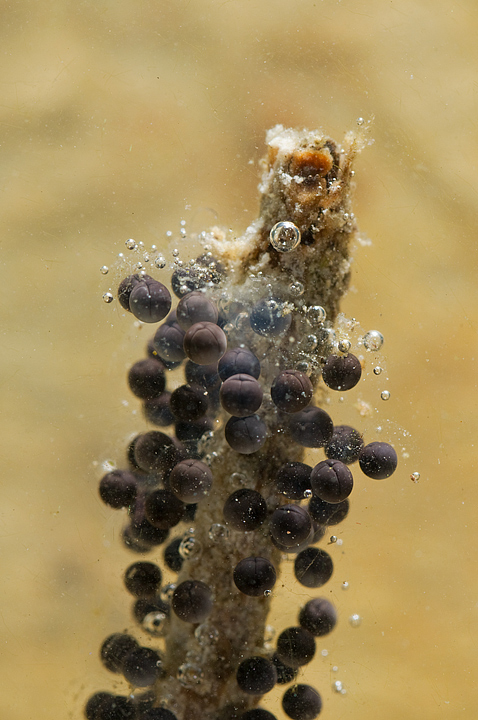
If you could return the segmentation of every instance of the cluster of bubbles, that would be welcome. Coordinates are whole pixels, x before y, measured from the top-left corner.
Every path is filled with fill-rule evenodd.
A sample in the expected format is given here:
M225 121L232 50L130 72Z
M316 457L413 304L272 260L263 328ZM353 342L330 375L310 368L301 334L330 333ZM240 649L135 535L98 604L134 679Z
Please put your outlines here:
M123 278L116 294L121 307L143 323L157 325L143 357L133 364L127 375L130 391L142 402L144 417L156 428L133 438L127 449L127 467L109 469L100 481L99 494L108 507L127 510L128 521L122 532L122 542L131 552L143 555L164 544L163 561L169 572L180 573L185 562L193 564L205 552L193 529L196 509L214 489L215 437L221 432L229 448L239 456L267 452L267 444L277 433L304 448L324 448L325 458L313 467L301 462L286 462L279 466L267 493L256 490L245 475L234 471L229 479L232 490L208 530L206 539L213 544L224 542L233 533L268 532L272 545L294 558L294 574L299 584L312 590L322 587L333 575L333 561L328 552L316 546L328 529L346 519L354 480L350 466L356 463L365 476L379 480L390 477L398 466L394 447L381 441L365 444L361 432L347 425L335 425L327 411L313 404L314 389L308 361L295 362L283 351L270 363L271 342L284 345L292 321L293 309L269 293L247 307L227 296L226 269L208 252L186 265L173 253L175 261L169 288L142 270ZM301 608L295 625L280 632L273 648L271 636L267 641L268 653L244 657L235 669L237 686L247 696L261 697L277 685L293 684L283 694L282 707L291 720L312 720L321 712L322 698L312 686L295 682L300 668L310 662L316 653L316 639L332 632L338 619L334 606L324 597L314 597ZM208 622L214 605L214 589L198 578L162 586L163 572L157 564L141 560L130 565L123 576L126 589L134 598L133 617L146 634L159 638L165 636L172 614L195 627L194 635L200 647L216 644L220 632ZM362 376L362 362L350 352L351 343L344 335L334 345L329 341L334 330L325 327L326 311L321 305L301 306L301 314L308 327L304 342L310 356L317 356L323 382L332 390L343 393L357 386ZM148 688L166 676L163 653L140 645L129 633L116 633L105 639L100 652L101 662L108 671L121 674L133 688ZM102 691L90 697L85 709L86 720L182 720L152 692L123 697ZM273 562L262 556L247 556L230 568L233 591L254 599L269 596L278 577ZM279 252L291 252L300 244L300 232L293 223L279 222L270 230L270 244ZM205 670L197 657L186 657L176 674L180 684L191 689L203 683ZM363 346L372 353L380 350L384 338L375 330L363 336ZM275 716L263 708L243 711L240 720L275 720ZM183 366L184 383L169 392L167 374ZM356 614L348 620L356 628L362 620ZM156 256L156 267L166 267L163 256ZM135 240L127 240L128 250L138 249ZM295 283L294 295L301 296L300 283ZM170 538L182 523L187 529ZM330 544L338 543L337 536L331 535ZM219 430L219 417L227 418ZM336 351L320 355L332 346Z

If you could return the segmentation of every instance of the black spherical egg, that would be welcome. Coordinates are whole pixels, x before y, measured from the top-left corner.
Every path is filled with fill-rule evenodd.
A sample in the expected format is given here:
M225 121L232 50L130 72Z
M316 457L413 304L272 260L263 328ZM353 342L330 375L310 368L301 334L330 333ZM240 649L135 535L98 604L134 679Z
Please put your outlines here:
M314 406L310 406L305 409L294 414L290 418L288 422L289 433L293 439L299 444L306 447L317 448L323 447L331 438L333 434L333 422L329 415L322 409Z
M219 361L218 366L218 370L220 378L223 382L233 375L246 374L258 379L259 378L261 369L259 359L249 349L237 347L226 351L226 352Z
M238 374L230 377L223 382L220 391L220 398L222 406L228 413L237 417L246 417L255 413L261 407L263 396L263 392L261 386L257 380L249 375L245 374Z
M201 291L194 291L182 297L177 307L176 313L177 321L181 328L186 331L193 325L199 322L206 322L217 323L218 317L218 311L215 303L211 300Z
M267 558L251 556L240 561L236 566L233 573L234 582L239 591L246 595L253 597L258 597L262 595L267 591L271 590L275 584L276 580L276 572L272 563Z
M129 296L129 307L134 316L143 322L148 323L156 323L164 319L169 312L171 307L171 295L165 286L161 283L151 278L143 278L140 282L135 284Z
M375 479L384 479L390 477L396 469L398 462L397 454L393 447L387 443L383 442L372 442L363 448L359 456L359 462L362 472L369 477Z
M208 617L212 610L213 604L212 594L208 585L201 581L193 580L186 580L177 586L173 594L172 601L172 608L176 615L183 621L193 623L201 623Z
M279 374L274 380L271 387L271 396L274 403L281 411L288 413L295 413L307 407L312 399L313 391L313 387L309 377L300 371L292 370L286 370Z
M351 389L359 382L362 371L360 362L355 355L350 353L344 356L331 355L328 357L322 373L323 380L328 387L337 391L346 391Z
M242 454L251 454L262 448L267 436L267 429L265 423L256 415L242 418L233 416L229 419L225 427L225 436L226 440L232 449Z
M353 488L353 477L351 472L345 464L337 460L332 460L328 459L317 464L313 469L310 476L310 480L313 493L324 501L334 504L345 500L350 494Z
M207 494L212 487L213 479L212 473L209 467L204 463L195 459L186 459L177 464L173 469L169 477L169 485L174 494L184 503L195 503Z
M227 339L225 333L219 326L209 322L198 322L191 326L187 331L184 337L183 345L186 355L194 362L200 365L208 365L217 362L225 353L227 346Z

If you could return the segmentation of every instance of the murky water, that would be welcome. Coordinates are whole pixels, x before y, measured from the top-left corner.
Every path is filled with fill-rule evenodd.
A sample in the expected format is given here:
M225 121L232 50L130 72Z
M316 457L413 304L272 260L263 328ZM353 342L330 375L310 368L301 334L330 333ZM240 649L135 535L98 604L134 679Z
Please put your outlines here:
M170 229L178 238L181 218L193 231L217 222L241 231L256 214L257 167L265 130L276 123L323 128L338 140L360 118L375 116L372 144L357 161L356 213L363 232L374 244L357 248L352 286L343 311L384 334L383 374L369 377L357 397L380 411L367 420L349 403L334 402L334 416L393 442L401 455L400 470L386 482L361 481L353 495L353 512L337 533L343 543L330 546L337 568L325 591L339 608L341 622L303 677L316 683L324 698L323 718L472 718L478 709L474 679L477 665L478 597L475 454L476 394L477 8L470 0L304 0L297 2L206 1L73 3L24 1L2 8L1 194L3 470L0 536L2 568L0 703L4 720L79 718L85 698L95 689L126 688L98 666L98 645L107 634L132 625L121 575L130 558L117 542L122 519L102 505L97 495L98 462L120 458L126 436L145 425L125 385L125 368L141 354L146 337L101 297L121 279L115 259L129 237L171 252ZM295 621L295 607L310 596L286 575L272 622L276 629ZM355 613L362 618L357 628L347 621ZM278 699L267 705L281 717Z

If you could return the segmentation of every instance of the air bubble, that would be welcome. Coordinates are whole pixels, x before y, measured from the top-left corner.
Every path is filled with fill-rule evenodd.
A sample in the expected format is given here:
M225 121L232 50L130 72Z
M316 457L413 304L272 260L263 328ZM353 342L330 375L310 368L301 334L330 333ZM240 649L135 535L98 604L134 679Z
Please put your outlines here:
M299 297L304 294L305 290L304 286L301 282L297 281L293 281L289 286L289 290L294 297Z
M338 680L332 684L332 689L337 693L342 693L343 687L342 682Z
M235 320L235 324L236 328L240 331L244 331L248 328L249 324L249 317L248 313L244 312L238 314Z
M389 400L390 396L390 392L386 390L385 390L381 392L381 399L385 401Z
M313 350L317 347L318 341L318 340L317 336L313 334L309 334L306 339L306 343L305 343L308 349L312 351Z
M275 627L271 625L267 625L265 626L264 639L264 644L268 644L272 643L275 637L276 633Z
M417 472L413 472L410 476L411 481L412 479L412 482L416 483L419 481L420 477L420 473L416 471Z
M100 272L104 275L108 274L109 270L110 269L106 266L102 266L100 269Z
M351 346L351 342L347 339L341 339L338 343L338 348L339 352L344 353L344 354L349 353Z
M269 589L267 590L265 590L263 594L264 594L265 597L268 597L272 595L272 591Z
M373 373L378 376L379 375L382 373L382 368L380 366L376 366L373 370Z
M207 622L197 626L194 632L195 637L201 647L207 647L216 644L219 638L219 633L217 629L212 625Z
M166 261L164 257L160 255L161 256L157 256L154 261L155 266L159 269L163 269L166 265Z
M210 526L208 533L209 538L212 542L216 543L221 541L227 539L229 535L229 530L223 525L219 523L215 523Z
M177 587L175 583L170 583L161 588L160 593L160 597L163 602L165 602L169 603L172 599L173 594Z
M294 223L287 221L283 221L275 224L270 231L270 243L277 251L286 253L292 251L300 244L301 238L301 234L299 228Z
M337 541L337 536L333 535L329 538L330 545L331 544L335 544Z
M372 330L367 332L363 338L363 344L367 350L375 352L380 350L383 345L384 341L384 337L378 330Z
M308 499L312 498L313 494L312 490L310 489L306 489L303 493L303 495L304 499Z
M360 615L355 613L349 617L349 623L351 627L356 628L360 626L362 622L362 619Z
M191 688L202 684L204 676L202 669L197 665L190 663L184 663L178 668L177 677L182 686Z
M322 324L325 320L327 316L326 311L322 306L318 305L308 306L306 314L307 318L311 323L318 324Z
M245 487L249 484L247 478L244 474L237 472L231 474L229 478L229 482L236 488L241 487Z
M103 301L107 304L111 303L114 299L114 297L111 292L105 292L102 297Z
M322 657L327 657L328 655L329 654L327 649L323 649L321 652Z
M360 117L358 119L357 117L356 123L358 126L362 126L364 123L364 118Z
M202 552L202 546L200 541L190 535L188 535L182 539L178 549L180 556L184 559L190 560L199 558Z
M172 250L172 254L174 258L177 258L179 255L179 250L175 248L175 249Z
M161 637L165 635L167 620L167 615L159 611L154 611L147 614L142 620L141 625L145 632L155 637Z
M346 581L345 580L342 584L342 588L343 590L347 590L349 587L349 583Z
M125 241L125 246L130 250L135 250L137 247L137 245L134 239L129 239Z

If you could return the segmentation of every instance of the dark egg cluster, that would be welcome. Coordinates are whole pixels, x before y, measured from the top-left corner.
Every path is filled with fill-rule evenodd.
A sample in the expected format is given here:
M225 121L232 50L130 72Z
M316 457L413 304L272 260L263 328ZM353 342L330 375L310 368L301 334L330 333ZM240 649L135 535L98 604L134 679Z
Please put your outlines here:
M262 297L245 307L244 302L219 304L217 290L224 281L224 269L214 259L200 257L194 266L175 268L171 278L171 288L179 303L172 310L172 297L165 285L144 274L129 275L119 284L118 299L122 307L144 323L160 323L148 343L145 356L130 367L126 380L132 393L141 401L145 419L155 428L134 437L126 450L127 464L102 476L98 490L107 507L126 510L127 522L122 533L122 544L133 553L145 555L161 544L165 570L180 574L195 552L194 519L198 505L207 503L215 488L215 464L206 440L220 435L233 459L256 454L267 456L274 441L285 447L323 449L322 458L313 466L297 460L278 462L272 477L256 487L238 486L222 498L220 514L211 521L217 532L262 533L270 545L272 557L293 553L295 578L304 588L319 589L331 578L334 568L330 554L317 546L329 527L346 519L354 480L350 466L357 462L362 473L375 480L390 477L398 464L395 450L385 442L364 443L361 432L347 425L335 425L329 414L312 400L320 372L311 373L284 352L273 362L274 344L296 330L295 314L276 297ZM282 709L291 720L312 720L320 714L323 700L313 687L296 682L299 671L315 657L316 639L329 634L337 623L336 609L326 598L313 597L299 610L297 624L280 632L274 650L257 654L246 649L233 671L239 691L258 700L277 685L291 684L282 697ZM170 673L164 652L140 645L130 634L121 631L106 638L99 654L105 669L123 676L132 689L130 696L99 691L88 700L85 711L86 720L182 720L157 691L150 690ZM156 563L142 560L129 565L123 577L126 590L133 598L133 618L152 639L165 636L172 617L203 629L215 606L215 589L201 579L179 578L177 583L163 585L163 572ZM249 598L267 598L275 586L279 570L271 558L252 553L230 566L231 588ZM334 351L321 357L320 368L325 386L340 392L353 388L361 379L361 362L353 354ZM271 711L249 705L229 716L246 720L276 720ZM184 372L181 385L166 378L181 366ZM187 672L183 665L177 676L180 683ZM242 313L242 325L234 320Z

